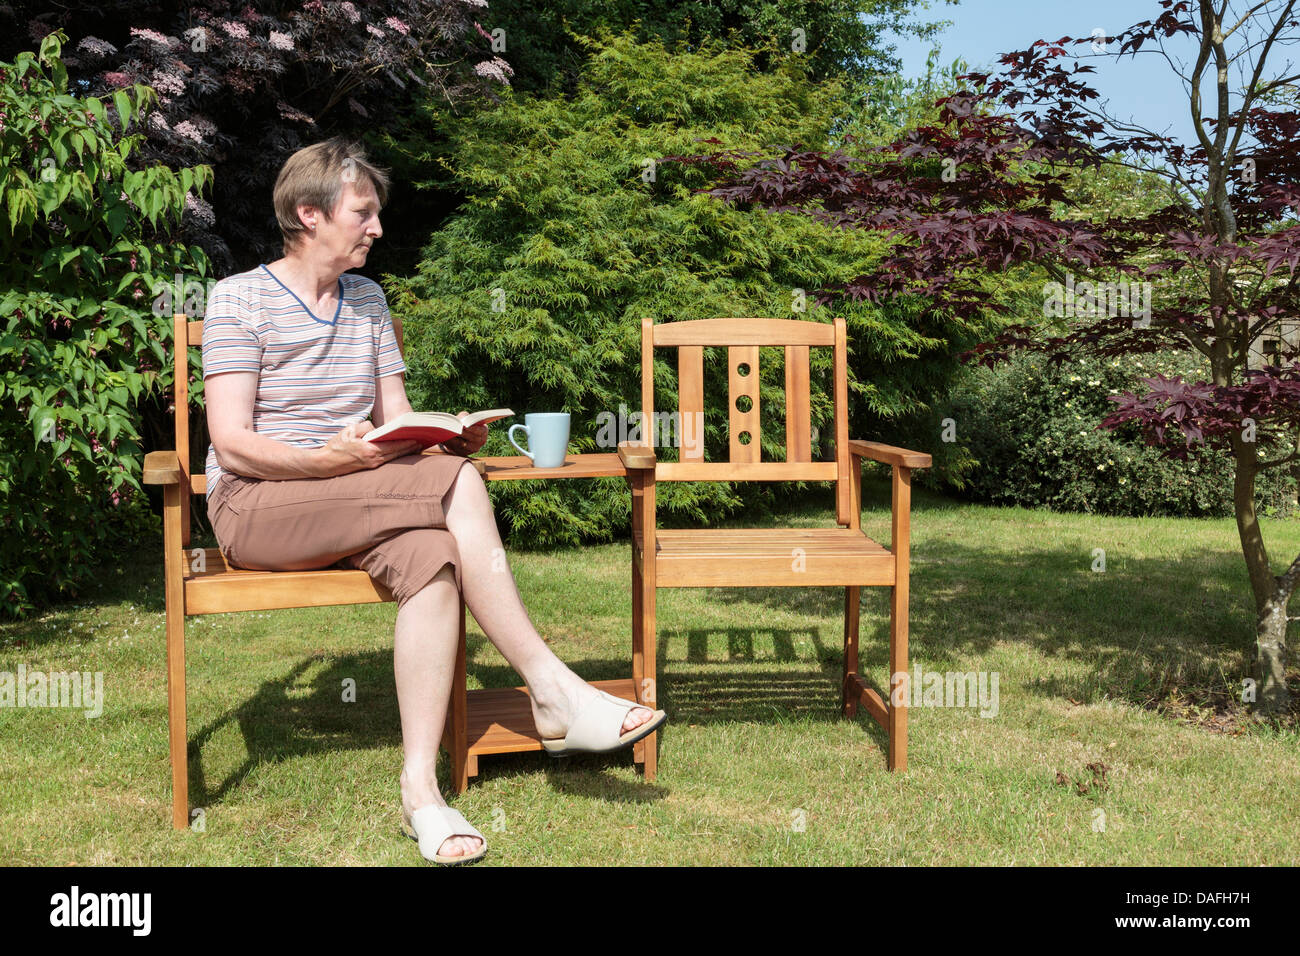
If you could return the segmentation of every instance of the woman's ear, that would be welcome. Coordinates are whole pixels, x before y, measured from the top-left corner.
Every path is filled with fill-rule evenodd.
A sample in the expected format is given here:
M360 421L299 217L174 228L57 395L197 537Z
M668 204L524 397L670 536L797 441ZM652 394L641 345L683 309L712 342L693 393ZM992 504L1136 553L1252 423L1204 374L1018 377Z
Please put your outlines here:
M314 205L301 204L296 207L297 214L300 221L307 230L309 234L315 231L319 217L319 210Z

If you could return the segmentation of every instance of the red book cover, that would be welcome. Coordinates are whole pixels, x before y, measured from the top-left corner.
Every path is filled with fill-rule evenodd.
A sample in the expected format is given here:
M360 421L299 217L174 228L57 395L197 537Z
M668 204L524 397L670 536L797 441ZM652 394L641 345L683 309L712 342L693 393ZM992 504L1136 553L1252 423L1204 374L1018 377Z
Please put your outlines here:
M397 417L392 421L367 433L364 437L369 441L378 442L397 440L417 440L425 447L442 443L461 434L466 429L480 423L486 423L512 416L514 411L508 409L492 409L468 415L463 418L448 413L432 412L410 412Z

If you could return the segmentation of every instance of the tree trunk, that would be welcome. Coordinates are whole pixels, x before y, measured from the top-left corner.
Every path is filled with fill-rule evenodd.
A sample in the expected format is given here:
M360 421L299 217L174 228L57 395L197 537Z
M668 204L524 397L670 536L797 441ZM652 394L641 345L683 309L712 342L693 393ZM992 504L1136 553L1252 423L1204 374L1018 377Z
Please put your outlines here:
M1285 680L1286 644L1289 600L1300 577L1300 556L1285 574L1276 577L1272 575L1255 508L1256 451L1254 445L1236 437L1233 442L1235 464L1234 487L1234 508L1241 544L1256 605L1256 651L1253 675L1257 683L1256 709L1265 714L1278 716L1289 709L1290 699Z
M1261 713L1272 716L1279 716L1289 710L1290 698L1285 679L1286 643L1288 615L1286 609L1292 592L1279 585L1275 593L1260 611L1257 623L1257 640L1256 679L1258 686L1257 708Z

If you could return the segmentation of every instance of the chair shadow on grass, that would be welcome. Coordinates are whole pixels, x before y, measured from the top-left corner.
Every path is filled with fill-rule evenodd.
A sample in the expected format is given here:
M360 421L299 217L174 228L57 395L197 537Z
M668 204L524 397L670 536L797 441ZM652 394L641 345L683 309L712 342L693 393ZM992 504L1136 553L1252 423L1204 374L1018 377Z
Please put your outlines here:
M1144 707L1167 695L1172 688L1193 685L1240 686L1240 679L1250 675L1255 610L1235 533L1227 532L1223 548L1182 548L1176 557L1132 557L1125 552L1124 535L1140 534L1139 519L1101 518L1096 541L1080 547L1026 534L1018 552L981 547L977 534L965 539L954 531L927 533L926 514L948 516L964 504L917 488L912 502L909 661L935 670L977 670L998 644L1024 644L1049 662L1085 663L1084 672L1031 679L1002 673L1002 686L1040 697L1091 703L1106 696ZM769 609L811 615L828 622L812 633L826 688L810 707L813 712L837 713L844 593L843 588L710 588L709 600L749 619L761 620ZM889 587L863 587L858 653L863 677L881 693L888 678ZM750 527L783 524L834 528L834 499L827 490L813 488L801 499L785 499L788 509L760 523L741 517L724 521L718 527ZM863 531L888 545L890 490L888 481L863 481ZM657 597L661 652L672 631L674 589L665 589ZM758 628L769 660L792 659L780 631ZM671 675L674 660L696 661L708 637L692 631L685 652L673 651L666 665ZM1094 571L1095 546L1106 551L1106 571ZM682 692L681 678L671 678L664 690ZM732 679L719 677L720 694ZM878 729L869 718L863 727Z
M1082 673L1030 679L1002 673L1004 692L1014 686L1031 695L1091 703L1106 696L1144 707L1181 685L1236 684L1251 673L1250 650L1254 644L1253 605L1239 553L1206 549L1182 552L1178 560L1127 557L1110 547L1108 570L1092 571L1092 553L1042 542L1027 542L1021 554L995 553L949 538L918 542L913 538L909 620L909 662L937 670L978 670L999 644L1023 645L1048 662L1059 661ZM709 599L760 618L767 609L799 612L828 620L820 634L838 639L844 603L844 588L715 589ZM864 676L875 677L877 691L888 664L888 587L862 588L859 651ZM838 640L834 648L817 646L822 664L841 659ZM667 611L662 593L658 604L661 621Z
M1107 550L1107 570L1093 571L1093 548L1025 534L1017 552L981 546L978 537L928 531L924 515L960 507L944 499L918 493L913 510L909 660L928 669L978 670L999 645L1023 645L1045 660L1046 677L1002 674L1003 694L1015 689L1024 697L1092 702L1104 696L1146 707L1172 685L1243 677L1253 639L1253 605L1235 540L1225 539L1224 548L1182 548L1176 558L1128 556L1122 538L1141 530L1099 525L1097 546ZM819 618L804 630L725 625L705 628L673 616L677 588L659 591L657 650L658 702L671 716L659 739L662 754L676 726L741 721L779 723L790 719L839 720L844 588L710 589L710 600L759 623L767 609L791 611ZM310 693L288 693L316 661L308 658L200 731L191 744L192 787L197 800L220 799L257 763L345 747L390 746L401 738L388 651L337 658L312 680ZM631 752L553 760L540 752L481 757L477 781L543 770L556 787L613 799L654 800L659 791L642 783L627 784L598 770L631 763ZM888 587L862 588L859 671L884 696L888 665ZM207 742L232 720L240 726L249 754L240 766L208 789L199 759ZM517 686L517 675L492 653L477 664L487 640L471 633L468 665L472 686ZM627 657L568 662L587 680L627 677ZM879 512L888 490L863 491L872 512L864 521L866 532L887 542L889 518ZM339 702L339 686L346 675L371 690L351 711ZM151 567L144 572L145 608L162 610L161 585ZM886 733L859 708L864 741L887 748ZM630 597L626 605L629 624L618 640L630 649ZM1050 673L1053 660L1072 665L1069 673ZM439 780L449 780L445 754L440 757ZM804 519L827 516L811 504Z
M252 694L189 736L188 747L191 804L209 807L225 799L258 765L323 753L400 746L401 728L394 684L392 651L374 651L341 656L320 654L302 658L280 677L263 682ZM631 748L609 754L594 754L556 759L540 752L479 756L479 774L471 779L471 787L489 779L545 772L551 784L558 789L617 802L647 802L664 796L662 788L639 780L633 784L599 772L607 768L633 764ZM473 663L480 651L495 651L482 636L468 635L467 640L467 673L471 687L515 687L521 683L514 670L505 664ZM209 781L204 765L204 750L232 724L239 729L245 753L238 766ZM626 677L627 661L610 659L580 661L579 669L588 681ZM446 751L439 751L438 778L445 797L451 798L451 768ZM344 681L355 681L356 702L343 701ZM399 756L393 767L394 787L401 768Z

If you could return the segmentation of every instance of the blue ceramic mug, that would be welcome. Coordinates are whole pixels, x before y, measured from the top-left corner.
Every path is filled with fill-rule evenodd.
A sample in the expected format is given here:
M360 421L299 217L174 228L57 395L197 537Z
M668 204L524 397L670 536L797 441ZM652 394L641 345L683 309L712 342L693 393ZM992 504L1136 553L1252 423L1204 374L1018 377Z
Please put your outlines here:
M562 466L566 458L570 424L570 413L530 413L525 415L525 424L513 424L508 431L508 439L515 448L530 459L537 468L552 468ZM530 451L522 447L514 440L515 429L522 429L526 434Z

